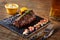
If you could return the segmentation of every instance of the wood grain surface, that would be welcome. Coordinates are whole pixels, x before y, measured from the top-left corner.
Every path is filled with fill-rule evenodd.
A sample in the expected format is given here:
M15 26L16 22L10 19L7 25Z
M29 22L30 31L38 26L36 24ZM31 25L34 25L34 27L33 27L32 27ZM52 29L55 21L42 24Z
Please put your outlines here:
M50 19L50 17L49 16L51 4L51 0L0 0L0 20L4 19L5 18L9 17L9 16L6 12L4 5L7 3L16 3L21 7L19 8L23 7L27 7L31 9L33 9L33 11L34 11L36 15L46 18L47 18L51 20L54 24L55 25L54 28L56 28L56 29L53 35L46 40L60 40L60 22ZM24 39L20 39L19 35L18 35L15 33L14 33L0 25L0 40L22 40Z

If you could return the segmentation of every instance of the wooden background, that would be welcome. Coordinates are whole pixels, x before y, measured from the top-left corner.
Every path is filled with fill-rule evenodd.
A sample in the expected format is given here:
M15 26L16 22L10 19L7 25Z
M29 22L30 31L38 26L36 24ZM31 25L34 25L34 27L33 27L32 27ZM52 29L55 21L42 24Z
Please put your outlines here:
M0 0L0 20L5 19L3 18L9 17L7 13L6 12L4 5L7 3L16 3L21 7L19 8L23 7L27 7L31 9L33 9L33 11L34 11L36 15L46 18L50 19L54 24L56 26L54 26L56 29L53 35L46 40L60 40L60 22L53 20L51 20L49 16L51 4L51 0ZM19 35L16 34L7 29L2 26L0 26L0 40L21 40L19 36Z

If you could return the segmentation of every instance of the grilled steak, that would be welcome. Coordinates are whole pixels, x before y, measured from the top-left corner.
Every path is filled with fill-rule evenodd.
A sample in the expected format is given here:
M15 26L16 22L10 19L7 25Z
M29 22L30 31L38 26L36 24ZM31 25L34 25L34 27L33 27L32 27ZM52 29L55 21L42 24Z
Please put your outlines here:
M23 25L27 25L34 21L36 18L36 17L33 11L32 10L28 10L30 11L27 11L21 16L14 21L13 25L14 25L19 28L25 26Z

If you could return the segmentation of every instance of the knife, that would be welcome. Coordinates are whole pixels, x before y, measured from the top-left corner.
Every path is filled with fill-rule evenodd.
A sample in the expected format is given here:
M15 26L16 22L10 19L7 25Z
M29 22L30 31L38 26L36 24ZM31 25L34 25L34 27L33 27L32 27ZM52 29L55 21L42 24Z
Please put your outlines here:
M54 31L53 26L51 23L45 30L46 34L39 40L45 40L52 35Z

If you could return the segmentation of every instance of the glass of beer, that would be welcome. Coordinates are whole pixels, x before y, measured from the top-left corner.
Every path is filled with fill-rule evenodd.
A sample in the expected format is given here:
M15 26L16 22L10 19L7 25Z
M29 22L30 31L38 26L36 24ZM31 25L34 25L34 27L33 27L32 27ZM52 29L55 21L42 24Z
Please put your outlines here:
M60 20L60 0L53 0L52 3L51 9L50 12L50 17L57 20Z

